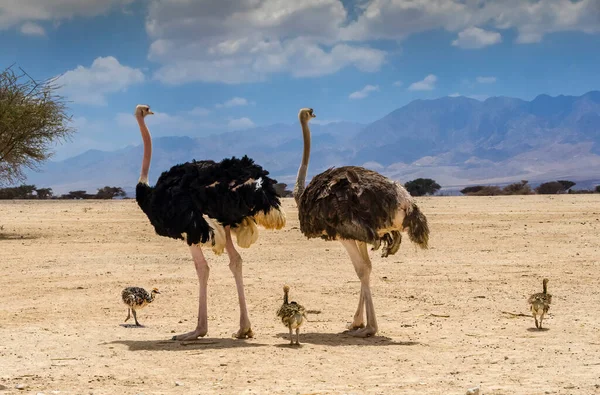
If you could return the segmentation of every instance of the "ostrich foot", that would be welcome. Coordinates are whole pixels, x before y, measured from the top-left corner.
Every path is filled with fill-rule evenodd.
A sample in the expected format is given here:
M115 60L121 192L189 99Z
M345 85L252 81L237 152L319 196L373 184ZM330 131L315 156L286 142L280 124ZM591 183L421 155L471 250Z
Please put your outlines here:
M171 340L185 341L196 340L200 337L204 337L207 333L207 329L196 328L198 329L195 330L184 334L173 336Z
M365 326L363 322L358 323L354 323L354 322L346 325L347 331L345 332L354 331L364 328Z
M377 328L370 326L366 326L366 327L353 331L349 331L346 333L354 337L358 337L363 338L370 337L375 335L377 331Z
M239 339L242 339L253 338L254 336L253 332L251 328L246 328L248 329L239 328L241 329L237 332L232 334L232 337Z

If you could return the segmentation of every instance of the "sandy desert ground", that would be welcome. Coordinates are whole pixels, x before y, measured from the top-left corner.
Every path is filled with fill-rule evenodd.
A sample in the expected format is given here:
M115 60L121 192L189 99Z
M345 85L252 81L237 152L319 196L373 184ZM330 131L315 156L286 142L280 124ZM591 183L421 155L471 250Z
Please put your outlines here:
M417 199L431 226L431 249L418 251L406 238L398 254L385 260L373 251L372 287L381 332L374 338L356 339L341 333L353 315L358 300L359 282L341 244L304 238L299 231L295 205L291 199L284 200L289 222L283 231L262 231L258 244L242 250L247 297L255 339L234 341L230 334L237 329L238 309L234 280L227 265L227 257L206 253L212 267L209 283L209 336L196 342L169 341L171 335L194 329L197 311L197 280L188 248L181 242L157 236L134 201L1 201L0 210L0 393L93 394L464 394L468 388L479 385L482 394L600 394L600 237L600 195L513 197L441 197ZM289 347L286 330L276 318L283 283L291 284L292 298L321 314L311 314L301 334L301 347ZM161 289L156 301L138 314L144 328L123 328L126 309L120 300L121 289L130 285ZM541 290L541 280L546 275L554 301L543 332L534 329L533 319L509 314L528 314L527 295Z

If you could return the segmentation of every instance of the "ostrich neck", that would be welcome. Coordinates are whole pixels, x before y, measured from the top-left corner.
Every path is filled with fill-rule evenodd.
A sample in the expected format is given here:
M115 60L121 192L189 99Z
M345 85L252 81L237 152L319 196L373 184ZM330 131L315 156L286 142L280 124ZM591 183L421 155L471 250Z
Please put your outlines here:
M141 169L140 179L139 177L138 183L142 183L148 185L148 176L152 153L152 143L151 136L148 129L142 116L138 115L136 117L140 130L144 146L144 151Z
M547 294L547 283L543 283L543 294Z
M293 194L297 204L305 188L305 184L308 166L310 157L311 141L311 135L309 127L307 121L301 121L302 130L303 134L304 146L303 154L301 163L298 171L296 185Z
M284 304L289 304L288 301L288 293L286 292L284 292Z

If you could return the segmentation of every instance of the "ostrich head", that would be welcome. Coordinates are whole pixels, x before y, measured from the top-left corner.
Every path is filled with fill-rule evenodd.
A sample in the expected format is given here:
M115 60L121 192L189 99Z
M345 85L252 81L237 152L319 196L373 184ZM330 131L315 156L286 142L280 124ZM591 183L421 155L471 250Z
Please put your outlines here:
M299 112L298 117L301 122L307 122L311 119L317 117L314 113L312 108L302 108Z
M135 115L138 116L138 115L144 117L148 115L152 115L155 113L150 110L150 106L146 105L138 105L136 106Z
M151 292L152 295L159 294L160 294L160 292L157 288L153 288Z

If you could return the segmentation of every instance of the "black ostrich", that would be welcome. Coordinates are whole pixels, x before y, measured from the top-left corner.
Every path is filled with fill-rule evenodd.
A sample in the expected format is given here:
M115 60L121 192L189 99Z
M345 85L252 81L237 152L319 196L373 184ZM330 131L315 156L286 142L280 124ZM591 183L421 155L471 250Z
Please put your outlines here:
M378 173L361 167L351 166L332 168L314 176L307 187L305 183L310 155L310 140L311 136L308 122L316 116L311 108L302 108L298 115L302 128L304 143L304 150L295 188L294 195L298 207L301 232L308 238L320 237L326 240L339 240L347 251L361 283L359 302L349 333L354 336L365 337L375 335L378 329L370 287L371 262L367 250L367 244L371 244L377 250L383 243L383 257L395 254L400 247L402 231L407 231L410 240L424 249L428 247L429 231L427 220L411 196L402 185L389 179ZM363 317L366 309L366 325Z
M135 112L144 144L144 152L140 178L136 187L136 199L140 207L148 217L157 234L186 241L191 251L199 281L199 307L197 327L194 331L173 337L173 340L193 340L206 335L208 329L207 314L207 286L210 269L201 249L202 245L210 246L216 254L221 254L225 248L230 260L229 266L235 278L240 306L240 329L233 335L239 339L253 336L245 300L242 271L242 259L234 246L231 234L235 234L240 247L247 248L258 239L257 223L268 229L282 229L285 224L285 215L280 206L280 200L274 188L276 181L268 177L269 173L248 157L225 159L218 163L210 160L189 162L177 165L162 173L154 187L148 185L148 175L152 151L151 137L144 120L145 116L153 114L148 105L138 105Z

